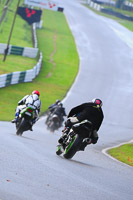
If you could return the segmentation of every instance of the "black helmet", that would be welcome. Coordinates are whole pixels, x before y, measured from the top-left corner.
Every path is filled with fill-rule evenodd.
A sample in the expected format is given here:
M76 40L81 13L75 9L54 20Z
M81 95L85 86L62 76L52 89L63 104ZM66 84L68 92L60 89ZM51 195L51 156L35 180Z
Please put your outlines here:
M103 104L101 100L97 98L94 98L91 102L95 103L97 106L98 107L102 107Z
M56 102L56 104L60 103L61 101L57 99Z

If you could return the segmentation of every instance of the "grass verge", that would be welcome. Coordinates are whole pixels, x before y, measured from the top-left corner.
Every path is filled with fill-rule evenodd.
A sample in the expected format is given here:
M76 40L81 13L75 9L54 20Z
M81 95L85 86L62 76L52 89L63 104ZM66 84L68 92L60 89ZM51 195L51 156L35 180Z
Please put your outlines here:
M125 163L131 166L133 166L133 143L129 144L125 144L119 147L111 149L108 151L109 154L114 157L120 161Z
M5 62L3 62L4 55L0 55L0 74L4 74L11 73L15 71L23 71L31 69L37 64L37 59L26 58L21 56L9 55L8 54L7 58Z

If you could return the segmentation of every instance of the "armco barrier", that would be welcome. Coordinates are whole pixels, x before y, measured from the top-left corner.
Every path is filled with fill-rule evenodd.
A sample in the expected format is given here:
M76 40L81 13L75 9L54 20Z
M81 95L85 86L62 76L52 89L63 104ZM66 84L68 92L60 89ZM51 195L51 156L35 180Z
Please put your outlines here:
M36 57L38 52L38 48L23 47L13 46L15 45L9 45L8 55L9 54L20 55L26 57L34 58ZM0 54L4 54L6 47L7 49L7 44L0 43Z
M86 3L92 8L101 12L111 15L116 16L116 17L130 21L133 21L133 17L130 17L122 14L118 12L116 12L111 9L107 9L100 5L98 3L101 3L95 0L91 1L92 0L86 0ZM95 3L96 1L97 3ZM106 2L105 4L107 4Z
M0 75L0 88L5 87L10 85L15 84L26 82L32 82L32 81L39 73L41 68L42 62L42 53L40 53L40 56L38 62L36 66L33 67L35 68L25 71L20 71L7 74Z
M90 0L87 0L86 3L92 8L96 10L100 11L101 7L100 5Z
M26 57L35 58L37 56L38 52L37 43L36 28L41 28L42 26L43 21L42 20L38 23L33 23L32 28L32 33L34 48L26 47L22 47L11 45L9 45L8 56L9 54L16 55L20 55ZM7 44L0 43L0 54L4 54L6 47L7 49Z
M133 21L133 17L130 17L122 14L118 12L116 12L110 9L101 8L101 12L111 15L112 15L119 18L130 21Z
M42 53L40 53L40 56L37 65L33 67L34 68L26 71L20 71L7 74L0 75L0 88L2 88L10 85L15 84L26 82L32 82L33 79L39 74L42 64ZM38 50L37 45L36 28L41 28L42 26L42 20L41 23L36 24L36 23L33 24L32 35L33 33L34 48L25 47L21 47L10 45L9 46L8 54L21 55L26 57L35 58L37 56ZM0 43L0 54L4 54L5 49L7 48L7 44L4 44Z

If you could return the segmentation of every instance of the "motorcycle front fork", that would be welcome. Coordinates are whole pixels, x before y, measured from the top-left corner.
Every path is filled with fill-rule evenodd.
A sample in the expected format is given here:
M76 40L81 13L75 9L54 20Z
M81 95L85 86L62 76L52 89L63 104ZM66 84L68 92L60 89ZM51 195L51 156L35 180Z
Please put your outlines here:
M74 135L75 135L74 131L70 131L72 132L69 132L67 137L66 140L66 146L69 145L72 140Z

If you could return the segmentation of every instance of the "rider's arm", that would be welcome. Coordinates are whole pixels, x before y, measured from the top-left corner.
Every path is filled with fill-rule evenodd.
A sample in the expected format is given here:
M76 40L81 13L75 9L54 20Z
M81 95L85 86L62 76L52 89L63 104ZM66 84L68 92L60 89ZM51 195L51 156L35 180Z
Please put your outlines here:
M71 110L68 115L68 117L71 117L78 114L78 113L83 112L81 111L85 108L86 104L85 102L84 104L82 104L71 109Z
M25 102L27 98L28 97L30 96L28 95L24 96L18 103L18 105L23 105Z

